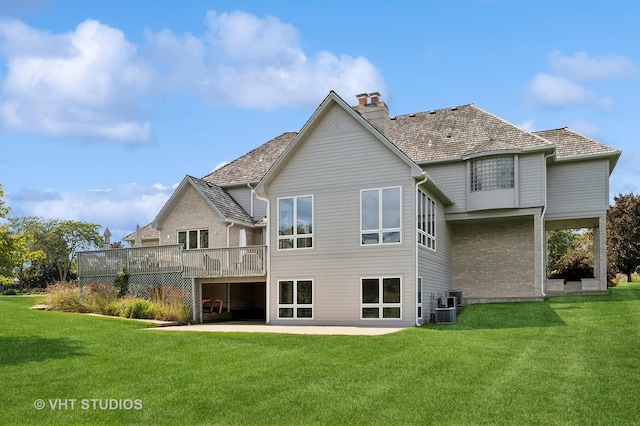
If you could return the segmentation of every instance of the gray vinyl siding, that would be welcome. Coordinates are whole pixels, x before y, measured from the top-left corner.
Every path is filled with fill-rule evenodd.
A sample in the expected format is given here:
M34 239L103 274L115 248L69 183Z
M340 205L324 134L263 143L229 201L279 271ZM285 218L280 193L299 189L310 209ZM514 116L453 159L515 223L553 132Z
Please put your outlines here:
M444 191L452 200L455 203L447 208L447 213L456 213L465 212L467 208L466 204L468 188L467 169L465 162L460 161L423 167L428 174Z
M540 206L544 205L544 177L545 169L544 156L541 154L536 154L532 155L518 155L518 178L519 200L519 207L526 208Z
M597 160L593 161L569 162L556 163L547 167L547 185L548 191L546 220L558 219L583 218L601 216L605 214L608 207L609 189L608 191L609 164L607 160Z
M256 221L263 219L266 215L266 202L252 195L252 190L246 186L239 187L227 188L225 189L245 211ZM253 203L251 202L253 197Z
M403 162L391 151L338 107L333 107L299 145L284 167L266 187L270 203L270 286L271 290L270 309L271 322L281 324L334 324L407 326L415 323L415 184L407 164ZM360 242L360 190L395 186L402 187L402 244L361 247ZM277 198L303 195L314 195L314 240L312 249L277 250ZM402 281L402 318L398 320L361 320L361 277L400 277ZM277 316L277 281L291 279L312 279L314 283L314 320L279 320Z
M453 277L452 270L452 255L451 236L448 224L445 219L444 209L441 203L436 201L437 208L436 217L436 251L431 250L422 246L418 246L418 276L422 278L423 287L422 291L423 309L423 321L428 321L430 312L430 303L432 292L435 298L440 297L442 293L452 288Z

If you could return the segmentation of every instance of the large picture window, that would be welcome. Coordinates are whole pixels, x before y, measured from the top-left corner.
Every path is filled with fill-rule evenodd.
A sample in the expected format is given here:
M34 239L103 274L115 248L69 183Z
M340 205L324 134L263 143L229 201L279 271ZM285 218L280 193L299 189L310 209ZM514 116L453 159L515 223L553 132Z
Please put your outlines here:
M209 231L206 229L201 229L197 230L192 230L178 231L178 244L181 244L183 249L192 249L209 248Z
M428 196L421 189L418 193L418 243L421 245L433 250L436 250L436 202Z
M363 278L361 281L361 315L362 319L401 319L401 278L397 277L392 278Z
M295 319L313 319L313 282L310 280L284 280L278 282L278 318Z
M301 196L299 197L282 198L278 199L278 249L288 249L313 248L313 196Z
M390 188L370 189L361 191L361 244L365 245L378 244L401 243L401 187L392 187Z
M477 159L471 161L470 187L472 192L477 191L514 188L514 156L502 156Z

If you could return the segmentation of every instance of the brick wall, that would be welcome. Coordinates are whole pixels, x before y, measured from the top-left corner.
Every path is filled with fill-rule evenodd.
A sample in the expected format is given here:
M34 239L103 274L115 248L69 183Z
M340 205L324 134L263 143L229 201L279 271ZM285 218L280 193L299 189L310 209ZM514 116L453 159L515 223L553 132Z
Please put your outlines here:
M453 256L454 288L462 289L465 298L495 299L506 298L525 298L539 296L536 283L536 264L540 249L536 249L536 234L534 230L534 220L532 219L506 222L499 221L480 224L456 224L452 226L453 242Z

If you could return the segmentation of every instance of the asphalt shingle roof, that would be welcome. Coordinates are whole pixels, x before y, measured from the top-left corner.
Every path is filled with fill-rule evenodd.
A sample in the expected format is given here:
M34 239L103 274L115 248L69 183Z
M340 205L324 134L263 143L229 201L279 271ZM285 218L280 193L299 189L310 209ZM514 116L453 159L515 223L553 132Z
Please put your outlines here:
M386 128L385 137L417 164L453 159L460 159L484 152L510 150L552 149L556 146L558 158L596 154L606 154L615 155L619 151L566 128L546 131L529 132L498 117L472 104L461 106L391 117ZM257 182L264 176L297 135L297 132L286 132L230 163L204 177L205 180L222 186Z
M192 181L202 192L208 199L222 214L225 218L239 223L254 224L255 222L245 210L221 187L210 182L190 176L189 177Z
M385 133L386 138L417 164L463 158L484 152L507 150L556 149L557 158L562 159L592 155L618 155L619 151L566 128L552 130L529 132L510 123L472 104L397 116L389 118ZM297 136L299 132L286 132L200 179L191 177L194 182L226 218L242 223L253 224L253 220L222 187L259 182ZM146 232L157 232L148 225L143 228L143 239Z
M471 104L456 107L392 117L388 125L386 135L388 139L418 164L433 161L457 158L489 151L517 149L529 149L547 146L551 143Z
M208 182L218 185L239 185L259 182L275 162L290 144L297 135L297 132L286 132L222 167L203 177L202 179Z
M566 127L564 128L532 132L556 144L557 148L556 154L557 158L562 159L573 157L581 157L587 155L613 154L619 151L614 148L610 147L578 133Z

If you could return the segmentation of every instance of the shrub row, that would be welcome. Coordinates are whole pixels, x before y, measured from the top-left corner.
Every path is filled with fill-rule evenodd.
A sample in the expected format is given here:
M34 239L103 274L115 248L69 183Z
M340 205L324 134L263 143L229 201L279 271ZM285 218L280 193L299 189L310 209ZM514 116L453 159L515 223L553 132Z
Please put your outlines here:
M189 319L189 310L182 299L179 291L162 286L156 287L151 291L147 298L136 296L118 297L119 289L111 284L96 283L85 286L81 289L76 285L65 282L60 282L47 287L45 303L50 310L86 313L88 312L130 318L165 320L186 323Z

